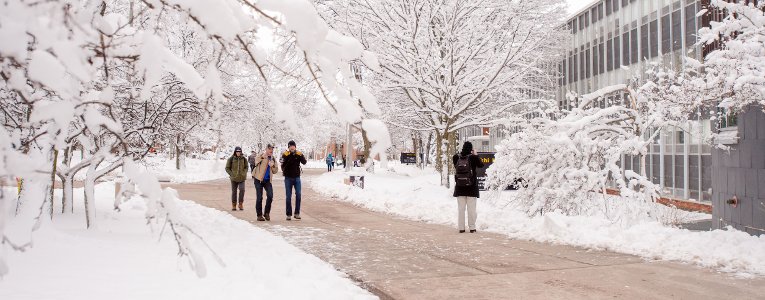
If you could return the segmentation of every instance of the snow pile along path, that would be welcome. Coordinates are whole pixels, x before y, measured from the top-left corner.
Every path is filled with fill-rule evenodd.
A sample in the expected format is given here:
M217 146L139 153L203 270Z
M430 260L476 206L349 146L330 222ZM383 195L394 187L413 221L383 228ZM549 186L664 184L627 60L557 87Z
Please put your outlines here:
M173 159L168 159L161 156L152 157L146 158L143 164L145 168L155 174L160 180L167 180L174 183L189 183L219 179L229 177L225 171L226 160L206 159L198 159L186 158L185 163L185 168L178 170L176 168L176 161Z
M143 200L135 198L121 205L122 211L116 212L110 209L113 199L113 182L97 185L97 227L87 230L84 223L82 196L76 201L75 215L55 215L54 222L46 221L34 235L34 247L24 253L8 252L10 273L0 280L0 299L377 299L330 265L290 245L283 239L236 218L227 213L204 207L188 201L179 201L178 205L195 230L223 260L225 267L218 264L210 251L203 246L199 240L193 240L207 265L207 276L199 279L190 267L188 258L178 256L176 243L169 228L163 228L162 220L147 227L144 215L146 208ZM5 189L6 193L14 193L13 189ZM82 195L82 191L75 191L74 195Z
M530 217L512 207L513 192L486 192L478 201L477 229L504 234L511 238L576 246L632 254L649 259L681 261L736 274L742 276L765 276L765 236L757 237L733 229L696 232L664 225L658 222L632 216L628 207L618 204L627 201L617 198L609 199L610 207L599 208L601 212L586 216L567 216L553 212L540 216ZM312 182L313 188L325 194L375 211L384 212L430 223L457 226L457 205L451 191L440 186L438 174L420 171L412 167L393 165L392 171L380 170L375 174L365 174L365 190L343 184L344 172L325 173ZM670 210L662 207L655 210L666 215L679 214L678 218L686 221L707 218L710 215Z

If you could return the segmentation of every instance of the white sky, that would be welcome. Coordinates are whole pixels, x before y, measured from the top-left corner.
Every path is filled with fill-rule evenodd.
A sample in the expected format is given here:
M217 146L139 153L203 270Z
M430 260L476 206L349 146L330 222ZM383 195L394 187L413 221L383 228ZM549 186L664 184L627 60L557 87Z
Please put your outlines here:
M592 3L598 1L596 0L565 0L569 3L569 8L568 13L571 14Z

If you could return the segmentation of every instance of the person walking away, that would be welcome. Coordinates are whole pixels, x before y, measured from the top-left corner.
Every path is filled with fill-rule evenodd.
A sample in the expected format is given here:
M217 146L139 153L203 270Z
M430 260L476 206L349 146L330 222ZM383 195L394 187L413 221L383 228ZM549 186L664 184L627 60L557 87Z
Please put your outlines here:
M241 147L236 147L233 155L227 160L226 167L226 171L229 176L231 183L232 194L231 192L232 210L237 210L237 199L238 201L238 206L239 210L243 210L243 203L245 190L245 186L244 182L246 181L248 170L248 164L247 160L243 155ZM237 189L238 191L238 199L237 196Z
M286 218L289 222L293 216L292 203L291 199L293 187L295 191L295 204L294 217L296 220L300 220L301 191L301 180L300 182L301 169L300 164L305 165L307 162L305 158L301 152L296 150L296 143L293 141L289 141L288 146L288 150L284 152L280 160L285 182L286 196Z
M248 162L250 167L251 172L253 169L254 171L255 161L258 156L255 150L253 150L252 149L251 154L248 158Z
M468 222L468 226L471 233L476 233L476 222L477 214L476 207L479 194L476 169L484 166L479 156L474 152L472 142L464 142L461 153L453 155L453 163L455 167L455 184L454 197L457 197L458 203L458 228L460 233L465 233L465 213L467 208Z
M263 154L256 157L252 174L256 191L256 205L257 221L270 221L270 213L273 196L272 179L274 174L278 173L278 167L273 156L273 146L269 144ZM266 199L265 210L264 212L262 202L264 188L266 193Z
M346 167L346 157L344 154L342 157L342 163L344 170Z
M333 167L334 161L333 157L331 153L329 153L326 158L327 168L328 166L328 172L331 172Z

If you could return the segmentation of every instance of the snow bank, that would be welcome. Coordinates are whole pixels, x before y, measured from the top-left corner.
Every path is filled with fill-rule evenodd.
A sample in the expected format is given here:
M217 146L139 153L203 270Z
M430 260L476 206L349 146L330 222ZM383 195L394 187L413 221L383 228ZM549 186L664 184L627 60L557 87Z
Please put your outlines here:
M190 267L188 258L178 256L175 241L168 228L163 228L163 221L146 226L144 201L136 198L122 204L120 213L112 210L114 183L96 185L98 228L85 230L82 196L76 199L75 215L55 215L53 222L47 220L34 236L34 247L25 253L7 252L10 274L0 280L0 299L310 299L376 299L325 262L294 247L282 239L226 213L185 201L179 201L179 207L187 219L193 221L194 229L222 259L226 267L216 264L211 251L201 251L208 265L207 276L199 279ZM6 193L15 193L13 189L5 188ZM75 195L83 195L81 191L75 191Z
M212 159L210 160L186 158L185 163L186 167L181 170L176 170L176 163L174 159L168 159L161 156L152 157L146 158L143 164L146 168L157 176L157 178L170 180L170 182L179 183L188 183L213 180L228 177L225 168L226 160L218 160Z
M649 259L680 261L745 276L765 276L765 237L757 237L735 230L717 230L705 232L696 232L663 225L645 218L639 218L628 214L633 210L622 200L616 197L606 198L607 206L592 209L589 216L567 216L557 213L549 213L543 216L529 217L513 205L513 198L517 192L484 192L478 202L478 214L477 227L482 230L504 234L511 238L570 245L602 250L607 250L636 255ZM397 165L391 171L380 170L375 174L366 174L364 190L343 185L344 172L325 173L311 183L315 189L333 197L373 210L398 215L409 219L439 224L456 226L457 216L457 207L451 191L439 186L439 176L433 171L422 171L413 167ZM676 214L677 219L687 221L709 218L709 215L667 209L655 210L670 214Z

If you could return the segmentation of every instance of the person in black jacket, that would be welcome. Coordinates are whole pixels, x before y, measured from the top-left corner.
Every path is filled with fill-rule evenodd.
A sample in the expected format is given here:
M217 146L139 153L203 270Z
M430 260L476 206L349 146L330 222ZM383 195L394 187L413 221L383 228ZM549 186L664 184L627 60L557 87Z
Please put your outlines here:
M300 220L301 189L301 183L300 179L301 171L301 164L304 165L307 163L306 159L302 153L296 150L296 143L293 141L289 141L288 146L288 151L285 151L280 159L283 172L286 192L286 218L289 222L293 216L291 201L292 191L294 186L296 196L295 203L294 217L296 220Z
M469 180L469 185L460 184L459 180L464 179L462 174L455 174L455 183L454 197L457 197L458 203L458 228L460 233L465 233L465 211L467 207L468 219L468 226L471 233L475 233L476 229L475 225L477 216L476 208L477 200L479 196L479 190L477 180L476 169L485 166L474 150L471 142L464 142L461 153L453 155L453 163L456 170L461 158L466 159L472 172L468 176L473 180Z

